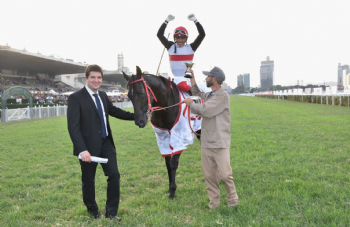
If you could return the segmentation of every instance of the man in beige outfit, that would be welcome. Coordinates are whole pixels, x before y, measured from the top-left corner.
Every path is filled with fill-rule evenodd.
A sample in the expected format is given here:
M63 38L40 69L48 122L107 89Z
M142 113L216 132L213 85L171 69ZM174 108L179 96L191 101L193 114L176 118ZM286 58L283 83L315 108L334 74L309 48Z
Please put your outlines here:
M228 94L221 86L221 85L225 79L225 74L219 67L215 67L210 71L203 71L203 74L207 76L206 81L207 87L210 87L213 91L206 93L200 91L196 83L193 71L192 72L191 85L192 83L191 91L194 96L199 96L203 99L204 104L198 103L194 103L192 99L188 98L184 100L185 104L191 107L191 113L198 114L203 118L201 133L201 156L202 168L209 198L209 208L217 208L220 204L220 191L218 183L218 178L222 181L226 188L227 200L228 206L234 208L238 203L238 197L232 175L232 171L230 163L230 155L229 151L231 139L230 130L231 121L230 110L230 99Z

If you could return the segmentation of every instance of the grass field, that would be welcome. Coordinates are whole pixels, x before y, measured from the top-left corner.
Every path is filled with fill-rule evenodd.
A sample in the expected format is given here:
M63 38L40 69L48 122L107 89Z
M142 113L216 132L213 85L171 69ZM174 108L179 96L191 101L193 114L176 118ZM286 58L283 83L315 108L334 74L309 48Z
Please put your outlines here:
M121 197L119 215L123 220L119 223L103 218L95 220L87 213L82 201L79 161L72 154L72 146L67 130L66 117L60 117L4 123L0 125L0 226L161 226L350 226L350 150L349 146L350 132L350 108L249 97L232 96L231 101L232 127L231 162L240 203L236 209L231 209L226 206L224 186L220 183L221 193L221 207L210 212L207 206L208 198L201 170L199 141L182 153L177 176L177 200L168 201L167 189L168 183L164 160L160 155L153 131L149 123L145 129L140 129L131 122L110 119L116 146L119 169L121 173ZM96 197L100 210L100 215L103 216L106 197L106 179L99 165L96 180Z

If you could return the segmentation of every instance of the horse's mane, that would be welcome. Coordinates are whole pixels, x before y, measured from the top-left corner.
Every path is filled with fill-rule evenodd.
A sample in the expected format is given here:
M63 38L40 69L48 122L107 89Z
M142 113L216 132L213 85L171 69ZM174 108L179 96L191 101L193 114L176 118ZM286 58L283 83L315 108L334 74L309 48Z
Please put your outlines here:
M144 74L142 75L147 75L152 77L155 78L159 78L162 82L166 82L169 80L167 79L166 78L162 76L158 76L151 74Z
M153 74L148 74L148 73L146 74L142 74L142 76L150 76L152 78L160 79L161 81L161 82L165 83L169 80L168 79L162 76L157 76ZM133 82L129 80L126 86L126 89L129 89L129 83L131 82ZM131 77L135 76L136 78L136 75L132 75ZM172 80L171 83L173 84Z

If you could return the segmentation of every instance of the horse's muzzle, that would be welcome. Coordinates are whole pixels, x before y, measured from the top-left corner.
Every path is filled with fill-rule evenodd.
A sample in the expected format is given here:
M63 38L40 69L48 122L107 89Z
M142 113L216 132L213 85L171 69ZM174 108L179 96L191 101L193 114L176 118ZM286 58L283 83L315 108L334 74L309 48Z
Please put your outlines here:
M140 120L139 121L134 123L138 126L140 127L138 128L144 128L146 126L147 122L148 121Z

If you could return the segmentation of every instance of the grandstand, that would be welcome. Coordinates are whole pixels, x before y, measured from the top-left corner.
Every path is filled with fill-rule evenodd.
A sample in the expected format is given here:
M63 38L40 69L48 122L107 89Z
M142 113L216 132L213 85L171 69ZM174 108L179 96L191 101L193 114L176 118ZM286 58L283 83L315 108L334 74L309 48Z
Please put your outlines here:
M115 91L118 92L125 92L125 90L126 80L124 79L123 72L129 75L131 74L129 69L128 67L124 67L124 59L123 54L118 54L118 69L116 70L103 70L103 81L100 90L107 92ZM82 88L85 84L85 74L83 73L77 73L79 74L59 75L55 77L57 81L61 81L66 84L78 89Z
M114 91L120 92L124 92L125 90L125 86L126 82L121 72L117 70L118 71L113 71L103 70L104 73L102 85L101 84L100 90L107 92ZM59 81L68 86L78 89L82 88L85 84L85 76L84 72L79 74L58 75L55 77L55 81Z
M40 53L35 53L29 52L25 49L21 50L15 49L7 45L2 47L0 44L0 95L9 88L15 86L20 86L28 89L31 93L35 93L39 92L43 94L48 94L49 91L53 90L57 93L61 93L75 91L81 88L85 85L85 79L84 72L88 64L79 62L75 62L71 59L66 59L52 55L48 56L43 55ZM119 92L125 92L125 88L122 86L127 83L123 77L122 71L130 75L129 69L124 66L123 54L118 54L118 70L104 70L104 76L101 90L108 92L114 91Z
M50 78L45 78L43 79L39 77L22 76L7 74L2 74L2 77L1 82L3 86L3 89L6 90L11 87L16 86L20 86L25 88L29 90L30 91L48 91L53 90L58 93L77 90L75 88L68 85L60 81L56 81Z
M7 97L6 100L2 100L0 107L1 122L5 122L9 121L62 115L61 111L63 107L64 115L66 111L66 106L59 106L67 104L68 95L79 89L85 85L85 70L88 65L80 62L75 62L71 59L65 59L53 56L46 56L39 53L32 53L25 50L20 50L12 48L8 45L4 46L0 46L0 98L6 90L15 87L22 87L30 91L33 97L34 108L29 108L28 95L20 94L16 93L16 95ZM118 54L118 70L112 71L104 70L104 76L101 90L106 91L113 105L123 108L132 106L124 92L126 91L121 85L126 83L122 73L123 71L129 74L129 69L123 66L123 56ZM48 114L52 112L56 114ZM34 113L42 113L37 115Z
M55 81L55 76L59 74L83 73L87 65L82 63L77 63L71 60L67 59L58 58L54 56L46 56L39 53L32 53L25 50L20 50L12 48L9 46L0 46L0 79L1 85L0 94L7 89L14 86L20 86L25 88L32 92L39 91L44 94L51 90L53 90L58 93L77 90L77 89L61 81Z
M85 86L85 68L89 65L81 62L75 62L71 59L65 59L53 56L46 56L39 53L32 53L25 50L20 50L5 46L0 46L0 96L8 89L15 86L25 87L33 95L34 99L39 101L39 104L46 103L46 104L65 103L68 95ZM102 85L100 90L107 92L108 95L113 103L128 101L125 95L125 88L121 86L126 84L122 71L129 74L129 69L123 65L123 56L121 53L118 57L118 69L113 71L104 70L104 76ZM25 96L18 95L18 97L10 97L14 100L9 100L9 104L8 108L19 108L19 106L12 105L16 98L26 99Z

